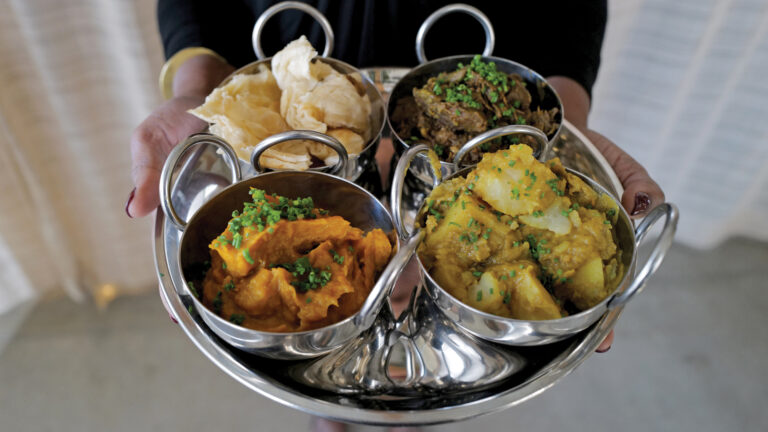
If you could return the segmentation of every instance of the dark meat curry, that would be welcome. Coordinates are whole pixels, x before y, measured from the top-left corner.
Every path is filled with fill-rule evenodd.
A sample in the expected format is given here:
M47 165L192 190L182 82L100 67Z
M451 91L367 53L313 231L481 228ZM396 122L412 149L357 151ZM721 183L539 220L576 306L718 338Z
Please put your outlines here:
M558 112L557 107L546 110L531 106L532 98L522 77L517 74L509 74L497 70L494 62L483 62L481 56L476 55L468 65L459 64L456 71L444 72L435 77L431 77L423 87L413 89L412 96L400 99L393 113L393 119L398 135L409 143L425 143L431 146L442 160L451 161L462 145L478 134L498 127L517 124L534 126L549 136L558 130L559 124L554 120ZM476 163L480 160L482 152L493 151L517 143L535 144L532 138L525 136L520 137L512 135L489 142L470 152L466 159L467 163Z

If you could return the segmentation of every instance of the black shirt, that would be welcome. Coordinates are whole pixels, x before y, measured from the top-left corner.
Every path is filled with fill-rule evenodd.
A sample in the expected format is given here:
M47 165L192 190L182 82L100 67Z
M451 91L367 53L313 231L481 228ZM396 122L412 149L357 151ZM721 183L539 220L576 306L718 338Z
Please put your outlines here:
M607 14L607 0L513 1L497 0L493 1L467 1L489 16L496 34L496 44L493 55L522 63L544 76L563 75L576 80L590 93L597 74ZM331 56L360 68L375 66L414 66L418 63L415 52L415 36L424 19L438 8L457 1L415 0L316 0L307 2L320 10L330 21L337 39ZM196 46L208 47L224 57L236 68L256 60L251 41L252 30L257 17L266 9L277 2L268 0L215 1L195 0L158 0L159 28L167 58L185 47ZM481 26L472 16L453 12L438 20L428 33L425 46L426 56L430 59L452 55L481 53L484 46L485 36ZM279 13L269 20L262 35L262 46L267 56L271 55L304 33L318 51L322 52L325 41L321 27L307 14L292 9Z

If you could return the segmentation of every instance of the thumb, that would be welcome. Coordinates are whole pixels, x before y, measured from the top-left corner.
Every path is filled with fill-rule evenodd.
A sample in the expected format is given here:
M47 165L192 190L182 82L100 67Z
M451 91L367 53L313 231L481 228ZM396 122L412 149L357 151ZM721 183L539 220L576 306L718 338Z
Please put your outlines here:
M659 186L649 175L643 166L612 142L602 135L590 130L584 132L610 164L624 187L624 192L621 198L622 205L632 217L643 217L654 207L666 201L664 194Z
M154 210L159 204L159 181L162 168L169 153L176 144L188 136L205 129L206 123L185 111L202 103L203 98L175 98L162 105L137 127L131 138L132 176L135 188L132 192L126 205L126 211L130 217L142 217Z

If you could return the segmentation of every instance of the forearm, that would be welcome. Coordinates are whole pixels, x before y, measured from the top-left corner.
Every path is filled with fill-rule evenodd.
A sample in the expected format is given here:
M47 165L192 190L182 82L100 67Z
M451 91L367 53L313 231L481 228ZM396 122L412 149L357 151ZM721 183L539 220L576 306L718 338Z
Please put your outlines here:
M585 130L587 127L590 104L590 99L589 95L582 85L570 78L563 76L551 76L546 79L558 94L563 105L564 114L566 119L580 130Z

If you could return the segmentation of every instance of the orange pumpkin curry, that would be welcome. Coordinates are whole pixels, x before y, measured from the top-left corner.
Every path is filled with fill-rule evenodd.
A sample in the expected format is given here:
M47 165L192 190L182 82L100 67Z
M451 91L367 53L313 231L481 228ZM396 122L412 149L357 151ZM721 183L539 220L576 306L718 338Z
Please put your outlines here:
M310 330L335 323L357 312L369 294L378 273L388 262L393 248L383 230L375 229L365 234L340 216L330 216L327 211L315 208L311 198L290 199L266 193L262 190L251 188L252 202L245 203L242 213L235 211L225 231L210 243L211 264L203 283L202 301L210 310L234 323L251 329L273 332L286 332Z

